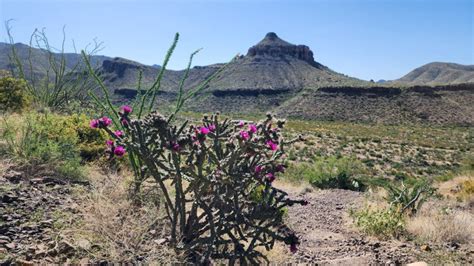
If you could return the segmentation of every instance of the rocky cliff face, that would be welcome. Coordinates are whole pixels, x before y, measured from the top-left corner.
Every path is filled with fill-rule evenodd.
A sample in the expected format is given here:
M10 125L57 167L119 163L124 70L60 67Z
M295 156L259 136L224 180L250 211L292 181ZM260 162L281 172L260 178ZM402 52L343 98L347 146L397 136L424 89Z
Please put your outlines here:
M131 70L132 71L136 70L140 70L140 64L132 61L121 58L113 58L115 59L104 60L102 64L102 71L109 74L114 73L116 74L118 78L123 78L127 70Z
M251 47L248 51L246 56L251 57L261 56L276 57L289 57L304 61L314 66L320 66L320 64L316 63L313 56L313 53L308 46L302 45L294 45L282 40L275 33L271 32L267 33L264 39L256 45Z

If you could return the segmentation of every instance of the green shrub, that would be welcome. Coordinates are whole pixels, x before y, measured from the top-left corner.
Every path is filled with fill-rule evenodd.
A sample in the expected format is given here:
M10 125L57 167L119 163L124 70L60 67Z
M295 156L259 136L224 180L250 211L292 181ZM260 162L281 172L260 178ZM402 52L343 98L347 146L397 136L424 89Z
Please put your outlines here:
M26 87L26 81L7 76L3 76L5 77L0 77L0 110L7 111L19 111L23 110L28 107L31 103L31 97L28 93Z
M47 112L43 113L32 112L22 116L18 115L12 115L5 119L0 129L1 137L5 143L3 151L12 157L19 163L23 165L36 166L46 166L61 176L74 179L82 177L82 168L81 163L82 159L93 159L103 154L105 138L105 134L90 129L85 115L78 115L64 116Z
M368 235L375 236L380 238L385 239L393 237L398 238L404 233L405 229L405 223L403 215L396 210L392 208L386 209L373 210L369 208L367 208L357 211L351 211L351 215L353 218L356 226L364 233Z
M362 190L363 186L361 179L365 171L363 164L360 162L351 158L331 156L326 158L317 158L314 163L304 163L294 164L289 167L285 173L284 177L289 180L294 181L299 181L304 180L317 187L322 189L333 188L356 190Z
M99 159L104 153L104 142L108 139L107 134L103 131L98 131L91 128L89 124L90 120L86 115L83 114L79 115L72 115L64 117L68 120L68 124L74 129L78 139L77 146L80 155L83 160L88 161Z
M407 212L408 214L413 215L418 211L427 199L434 195L436 189L432 187L430 182L426 180L418 180L412 179L405 182L401 181L399 185L398 182L392 183L387 183L384 187L387 192L387 196L386 199L391 206L395 206L399 212L403 214L403 213Z

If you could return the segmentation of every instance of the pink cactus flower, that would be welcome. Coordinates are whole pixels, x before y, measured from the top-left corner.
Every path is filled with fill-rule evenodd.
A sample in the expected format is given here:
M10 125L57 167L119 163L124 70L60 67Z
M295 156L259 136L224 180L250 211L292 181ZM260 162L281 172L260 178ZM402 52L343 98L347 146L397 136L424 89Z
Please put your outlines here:
M257 132L257 128L255 124L250 124L249 127L249 132L252 133L252 134Z
M290 252L294 254L295 253L298 251L297 245L294 243L293 242L290 246Z
M172 143L172 150L176 152L179 152L180 150L180 145L178 143L174 143L173 145Z
M247 141L250 137L249 133L246 131L240 131L240 136L243 140Z
M98 128L99 126L99 121L96 119L92 119L90 122L90 127L93 128Z
M206 135L210 132L209 128L205 127L201 127L200 129L200 133L204 135Z
M120 138L124 135L123 131L119 130L116 130L114 133L115 136L119 138Z
M121 118L120 121L123 126L128 126L128 124L129 124L127 119L123 118Z
M257 165L255 168L255 173L258 174L262 172L263 168L261 165Z
M268 173L267 175L266 173L266 178L269 182L273 182L275 179L276 178L274 174L272 173Z
M239 127L243 127L245 123L243 122L245 121L240 120L242 121L239 121L238 125Z
M132 110L133 110L131 106L128 105L124 105L120 107L120 108L124 114L128 114L132 112Z
M278 149L278 145L271 140L268 140L266 143L268 148L272 150L273 151L277 150Z
M114 153L115 155L119 157L122 157L125 153L126 152L124 147L122 146L117 146L116 148L115 146Z
M108 140L107 139L106 144L108 147L113 147L114 145L114 141L112 140Z
M210 124L208 127L208 129L212 132L214 132L216 130L216 126L214 124Z
M112 124L112 120L108 117L105 116L99 119L100 124L106 127L107 127Z
M276 171L279 172L284 172L285 170L285 166L280 164L281 165L277 165L276 167Z

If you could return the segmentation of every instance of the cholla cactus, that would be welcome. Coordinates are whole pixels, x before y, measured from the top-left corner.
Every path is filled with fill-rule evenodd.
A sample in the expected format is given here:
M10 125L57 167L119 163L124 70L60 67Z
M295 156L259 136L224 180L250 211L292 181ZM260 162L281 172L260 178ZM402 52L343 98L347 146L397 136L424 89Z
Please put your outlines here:
M246 122L225 120L220 123L218 114L208 117L204 117L200 125L190 125L186 122L179 127L171 125L168 119L156 112L148 114L144 119L134 120L129 118L130 111L120 113L122 123L126 130L118 135L108 127L106 118L90 124L105 129L116 139L108 144L112 154L117 154L118 146L122 156L124 150L132 152L142 161L149 176L155 180L165 199L164 204L171 229L170 244L174 247L184 251L188 259L194 262L206 263L213 259L227 259L231 263L255 263L265 257L255 247L262 246L268 250L272 248L276 240L285 242L293 253L297 250L298 239L294 233L283 225L282 214L285 208L294 204L308 204L303 200L291 200L285 192L273 187L272 183L285 168L283 157L285 147L298 139L286 142L282 138L280 133L285 121L276 120L270 115L263 121L257 124ZM165 183L172 184L172 188Z

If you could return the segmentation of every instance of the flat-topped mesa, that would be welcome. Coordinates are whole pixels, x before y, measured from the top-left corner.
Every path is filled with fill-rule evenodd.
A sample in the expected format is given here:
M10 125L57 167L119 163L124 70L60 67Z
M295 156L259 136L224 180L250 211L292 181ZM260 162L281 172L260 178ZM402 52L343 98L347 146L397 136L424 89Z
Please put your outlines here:
M319 64L315 62L313 57L313 53L308 46L302 45L295 45L287 42L279 38L274 32L271 32L266 34L265 38L257 44L249 49L247 55L251 57L258 56L264 56L279 57L288 56L293 57L297 59L305 61L314 66L318 66Z

